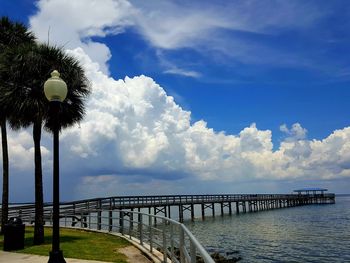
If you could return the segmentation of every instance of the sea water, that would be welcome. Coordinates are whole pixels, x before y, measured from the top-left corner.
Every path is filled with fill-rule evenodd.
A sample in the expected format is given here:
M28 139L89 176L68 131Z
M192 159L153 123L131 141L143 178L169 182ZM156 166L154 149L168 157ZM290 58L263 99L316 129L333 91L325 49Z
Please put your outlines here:
M212 252L217 251L225 255L226 253L243 258L238 262L315 262L319 263L324 262L350 262L350 196L336 196L336 204L318 205L311 205L255 212L235 214L222 216L218 215L214 218L209 216L203 221L199 219L194 222L187 220L185 224L207 250Z

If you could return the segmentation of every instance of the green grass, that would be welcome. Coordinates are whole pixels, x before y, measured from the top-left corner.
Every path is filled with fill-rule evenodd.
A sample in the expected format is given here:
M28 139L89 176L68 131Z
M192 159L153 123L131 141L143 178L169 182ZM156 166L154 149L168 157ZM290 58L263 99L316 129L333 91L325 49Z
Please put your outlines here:
M106 234L73 229L68 229L60 228L60 247L63 252L65 258L73 258L95 260L122 263L127 263L127 259L125 255L118 252L118 249L131 245L128 241L118 237ZM51 250L51 240L52 232L51 228L45 228L45 240L44 244L38 246L34 246L33 243L34 228L26 226L25 233L25 248L15 252L49 256L48 255ZM3 250L3 235L0 241L0 249Z

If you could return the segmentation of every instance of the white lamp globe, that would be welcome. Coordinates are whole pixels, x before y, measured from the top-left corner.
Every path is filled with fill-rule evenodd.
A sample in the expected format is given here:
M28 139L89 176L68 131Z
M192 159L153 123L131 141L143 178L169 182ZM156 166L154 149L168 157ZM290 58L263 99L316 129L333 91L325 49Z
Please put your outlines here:
M46 97L50 102L52 101L56 101L63 102L67 95L67 86L65 82L60 78L60 73L56 70L54 70L51 74L51 78L48 79L44 84L44 92Z

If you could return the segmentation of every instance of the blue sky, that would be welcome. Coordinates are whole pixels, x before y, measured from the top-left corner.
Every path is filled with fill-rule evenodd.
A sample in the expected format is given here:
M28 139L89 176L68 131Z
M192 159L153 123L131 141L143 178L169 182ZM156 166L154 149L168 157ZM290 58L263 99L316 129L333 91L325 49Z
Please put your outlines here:
M293 187L308 186L326 186L337 192L347 192L349 184L350 145L349 117L350 51L350 3L346 1L108 1L10 1L0 0L0 13L25 24L33 30L40 41L46 41L50 29L50 43L61 45L84 62L96 92L88 104L89 112L79 131L74 127L63 134L62 145L74 139L77 144L62 148L73 155L77 167L69 163L69 169L75 173L74 179L63 180L67 185L67 196L74 198L94 195L149 193L151 189L162 189L159 193L168 193L167 189L182 193L190 191L182 185L190 183L197 186L193 191L202 192L269 192L279 190L290 191ZM47 186L50 182L50 135L45 135L43 142L47 155ZM25 169L14 166L14 174L21 175ZM122 106L117 109L106 107L106 103ZM13 133L14 138L28 135ZM106 191L106 184L116 187ZM18 199L31 198L24 195L18 195ZM97 137L91 140L89 132ZM109 147L101 147L109 141ZM30 147L28 143L27 149L29 158ZM74 182L68 188L69 180ZM175 100L169 103L170 96Z

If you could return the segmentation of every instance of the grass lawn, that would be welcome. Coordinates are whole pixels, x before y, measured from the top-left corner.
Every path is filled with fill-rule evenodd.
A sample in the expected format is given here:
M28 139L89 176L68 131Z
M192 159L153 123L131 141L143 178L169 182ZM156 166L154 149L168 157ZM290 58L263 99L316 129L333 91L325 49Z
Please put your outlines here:
M126 256L118 252L118 249L131 245L129 242L121 238L107 234L91 232L80 230L60 228L60 247L63 252L65 258L74 258L105 261L110 262L127 263L127 259ZM22 250L18 250L19 253L24 253L48 256L51 249L51 240L52 232L51 228L45 228L45 244L34 247L33 242L34 228L26 226L25 231L25 248ZM3 250L3 235L0 238L0 249Z

